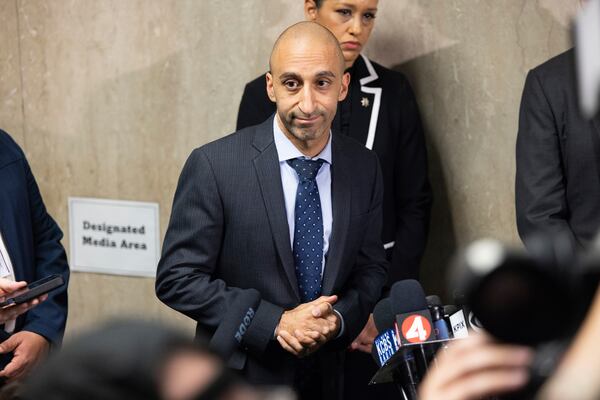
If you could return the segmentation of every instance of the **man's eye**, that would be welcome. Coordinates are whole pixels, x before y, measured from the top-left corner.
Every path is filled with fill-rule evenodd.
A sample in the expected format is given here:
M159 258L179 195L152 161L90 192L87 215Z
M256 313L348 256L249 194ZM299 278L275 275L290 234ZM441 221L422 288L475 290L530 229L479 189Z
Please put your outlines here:
M331 83L327 80L320 80L317 82L317 86L320 88L324 88L329 86L330 84Z
M299 86L298 82L290 80L291 81L286 81L283 83L286 88L292 90L294 90L298 88Z

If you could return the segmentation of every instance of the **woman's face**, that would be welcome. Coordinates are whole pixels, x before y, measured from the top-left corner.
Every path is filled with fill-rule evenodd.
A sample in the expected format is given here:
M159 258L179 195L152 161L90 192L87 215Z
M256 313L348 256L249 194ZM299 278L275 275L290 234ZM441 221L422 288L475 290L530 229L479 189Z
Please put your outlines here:
M314 0L305 0L305 15L307 19L318 23L326 27L335 35L339 42L343 52L346 63L346 68L351 67L367 42L374 26L375 17L377 10L378 0L323 0L321 5L318 9Z

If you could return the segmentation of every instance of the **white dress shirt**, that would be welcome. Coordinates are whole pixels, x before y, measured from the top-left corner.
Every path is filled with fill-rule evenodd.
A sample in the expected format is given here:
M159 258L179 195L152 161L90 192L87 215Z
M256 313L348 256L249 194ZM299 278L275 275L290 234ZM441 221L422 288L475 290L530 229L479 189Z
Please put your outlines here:
M290 243L293 249L295 222L295 205L297 189L299 181L297 173L286 161L295 158L300 158L316 160L320 159L325 161L322 165L317 174L316 179L321 205L324 237L323 238L323 254L321 274L321 279L323 276L332 227L333 219L331 195L331 174L332 154L331 147L332 135L330 130L328 141L324 149L317 156L310 158L301 153L285 135L279 126L277 114L273 120L274 142L277 150L286 209L286 214L288 223L290 239ZM333 311L340 317L340 330L337 337L342 335L344 331L344 320L342 315L336 310Z
M293 250L295 222L295 205L297 189L299 181L297 173L287 162L287 160L298 158L317 160L320 159L324 161L316 176L316 182L318 187L322 213L323 229L324 234L323 239L323 253L321 278L323 275L332 227L331 177L330 166L332 162L331 149L331 133L329 133L329 139L324 149L316 157L310 158L303 155L285 135L280 128L275 117L273 123L274 139L278 155L288 223L290 239L290 243Z
M6 247L1 233L0 234L0 278L3 278L14 281L15 279L14 275L14 271L11 260ZM4 331L11 333L15 330L15 324L16 320L10 320L5 322L4 327Z

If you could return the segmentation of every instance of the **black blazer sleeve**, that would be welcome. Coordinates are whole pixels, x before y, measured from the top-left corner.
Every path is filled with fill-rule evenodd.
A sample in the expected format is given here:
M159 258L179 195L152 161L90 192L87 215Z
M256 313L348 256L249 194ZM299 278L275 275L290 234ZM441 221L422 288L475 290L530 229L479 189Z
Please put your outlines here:
M427 153L422 124L418 107L413 91L408 81L404 78L400 83L400 106L398 112L400 116L400 132L395 132L400 139L397 144L394 171L394 197L396 205L396 232L388 283L390 287L394 282L405 279L418 279L419 275L420 260L424 252L427 240L432 200L432 193L428 177L428 170Z
M213 276L220 255L225 217L217 183L209 160L202 149L197 149L189 157L182 171L174 198L170 222L165 238L161 258L158 265L156 284L156 294L165 304L195 320L209 331L214 331L223 323L236 323L228 318L239 318L226 312L232 308L244 306L239 304L244 298L252 298L252 296L240 296L245 291L257 292L254 290L228 286L224 281ZM250 327L244 337L245 346L257 353L262 353L272 339L276 327L284 310L280 307L261 299ZM248 302L247 307L256 307Z
M65 250L61 243L63 235L61 230L55 221L47 212L35 180L27 162L23 158L26 177L32 226L35 263L35 279L39 280L53 274L60 274L65 282L64 286L50 293L47 300L25 314L25 321L22 329L42 335L54 345L59 345L62 341L66 324L68 303L67 294L67 287L70 273Z
M547 95L536 70L531 70L527 76L521 102L518 133L516 147L516 180L515 191L517 224L520 237L526 243L528 236L538 231L555 232L559 231L565 233L574 241L574 235L567 221L569 211L567 203L565 188L565 176L558 128L551 105L552 100Z
M47 277L52 274L60 274L66 282L64 286L49 293L48 299L18 318L16 327L18 331L30 331L43 336L54 346L61 345L66 323L68 306L67 289L69 278L69 268L65 251L61 243L63 235L61 229L47 211L37 184L24 153L8 134L0 130L0 152L11 152L14 158L12 163L0 167L13 171L3 176L12 177L12 181L3 182L5 190L13 196L12 202L2 204L4 211L12 213L15 217L16 225L7 224L8 230L4 232L7 247L11 243L15 246L11 255L16 279L30 282Z
M237 119L236 130L240 130L243 128L260 124L270 117L275 112L276 106L269 98L266 89L266 76L263 75L246 84L240 104Z

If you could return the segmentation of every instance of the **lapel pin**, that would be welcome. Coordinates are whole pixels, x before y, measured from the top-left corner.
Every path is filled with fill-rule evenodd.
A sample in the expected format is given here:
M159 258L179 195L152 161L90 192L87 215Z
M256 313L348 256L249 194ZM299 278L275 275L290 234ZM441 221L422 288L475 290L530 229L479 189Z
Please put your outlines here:
M369 99L366 97L362 97L361 101L361 105L366 108L367 107L369 106Z

